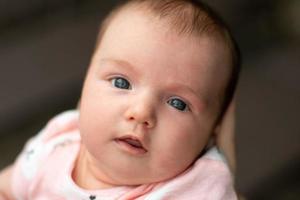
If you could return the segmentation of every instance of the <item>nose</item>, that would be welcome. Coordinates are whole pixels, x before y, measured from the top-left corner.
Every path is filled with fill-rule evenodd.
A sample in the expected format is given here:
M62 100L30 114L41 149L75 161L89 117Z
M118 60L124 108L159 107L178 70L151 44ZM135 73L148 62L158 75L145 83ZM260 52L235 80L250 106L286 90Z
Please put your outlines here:
M136 96L132 98L136 100L131 101L128 106L125 112L125 119L130 122L136 123L136 125L140 125L146 128L152 128L156 125L155 103L154 99L150 96L152 95L147 95L143 94L145 95L141 95L138 97Z

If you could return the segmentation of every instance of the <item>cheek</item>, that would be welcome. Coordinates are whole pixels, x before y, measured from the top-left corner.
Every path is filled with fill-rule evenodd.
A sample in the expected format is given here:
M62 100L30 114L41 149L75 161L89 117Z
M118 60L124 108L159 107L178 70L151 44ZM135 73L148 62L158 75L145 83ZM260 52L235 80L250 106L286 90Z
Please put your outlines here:
M79 126L82 142L82 143L92 155L96 158L100 159L102 154L106 151L105 147L108 142L113 139L112 130L113 124L112 117L108 116L109 112L106 112L98 103L97 106L93 105L87 101L85 102L83 99L80 113L80 117Z
M170 142L185 148L189 149L189 147L201 147L203 143L204 145L209 135L209 133L208 129L205 125L204 122L200 122L200 120L195 120L194 118L190 117L184 118L180 118L176 119L176 117L174 117L170 120L166 121L165 126L167 130L165 130L168 136L166 139L170 141Z
M199 125L198 126L194 120L177 120L173 117L172 121L167 120L159 131L161 134L157 138L157 156L159 165L167 170L172 168L176 171L184 170L188 166L189 166L200 153L206 144L207 140L209 134Z
M109 140L111 136L107 134L112 132L111 130L114 125L114 120L116 120L116 112L112 109L117 109L111 105L112 101L109 100L110 98L106 96L104 92L99 90L99 88L92 84L87 84L83 91L80 107L80 120L79 124L82 140L82 142L86 145L88 149L99 147L105 140Z
M117 112L116 111L117 107L116 106L116 102L114 102L118 99L113 98L109 91L107 84L105 81L100 81L95 78L96 79L91 78L87 80L82 93L82 98L80 108L80 113L86 118L88 118L93 121L95 120L99 123L105 124L106 123L101 123L105 120L109 120L110 119L109 115L110 116Z

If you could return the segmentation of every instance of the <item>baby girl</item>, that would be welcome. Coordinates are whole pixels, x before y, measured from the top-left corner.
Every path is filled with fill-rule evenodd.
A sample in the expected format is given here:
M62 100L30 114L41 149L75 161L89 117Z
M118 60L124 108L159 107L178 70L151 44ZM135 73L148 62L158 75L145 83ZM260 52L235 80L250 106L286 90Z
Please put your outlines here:
M42 131L28 142L14 164L3 171L0 176L0 199L102 200L107 199L176 199L236 199L231 173L225 160L216 147L214 139L217 132L222 133L221 124L232 99L238 75L239 67L238 51L229 31L220 18L207 6L198 2L186 0L132 0L124 3L112 11L102 24L94 53L86 77L78 110L64 112L52 119Z

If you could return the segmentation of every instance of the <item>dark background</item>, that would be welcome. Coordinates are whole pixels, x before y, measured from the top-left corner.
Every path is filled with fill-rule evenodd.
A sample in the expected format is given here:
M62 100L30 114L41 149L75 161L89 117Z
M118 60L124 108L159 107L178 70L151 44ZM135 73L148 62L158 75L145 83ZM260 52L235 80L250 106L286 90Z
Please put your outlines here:
M243 59L243 67L238 88L237 99L237 158L238 168L236 177L237 189L249 199L280 199L289 200L300 199L300 123L298 115L300 111L300 52L300 0L229 0L225 1L217 0L207 0L225 19L230 26L241 48ZM93 50L99 23L103 17L117 1L75 0L0 0L0 153L0 169L12 162L28 137L37 133L44 125L50 117L64 110L74 108L79 98L83 79Z

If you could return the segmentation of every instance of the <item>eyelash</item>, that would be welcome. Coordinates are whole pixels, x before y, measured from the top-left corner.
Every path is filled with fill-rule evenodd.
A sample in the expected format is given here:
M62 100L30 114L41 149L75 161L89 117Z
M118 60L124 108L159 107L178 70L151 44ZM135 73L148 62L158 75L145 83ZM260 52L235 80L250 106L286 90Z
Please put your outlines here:
M174 98L170 98L167 102L168 104L177 110L181 112L185 112L190 111L190 107L189 107L188 103L187 103L183 100L177 97L172 97ZM123 90L130 90L132 88L130 82L125 78L118 76L109 79L112 85L117 88ZM124 84L119 87L114 84L118 83L119 82L119 84ZM170 105L173 103L178 106L178 107ZM182 110L179 108L177 108L181 106L183 106ZM123 81L123 83L122 83L119 81ZM118 82L116 82L117 80ZM126 87L123 87L124 86Z

